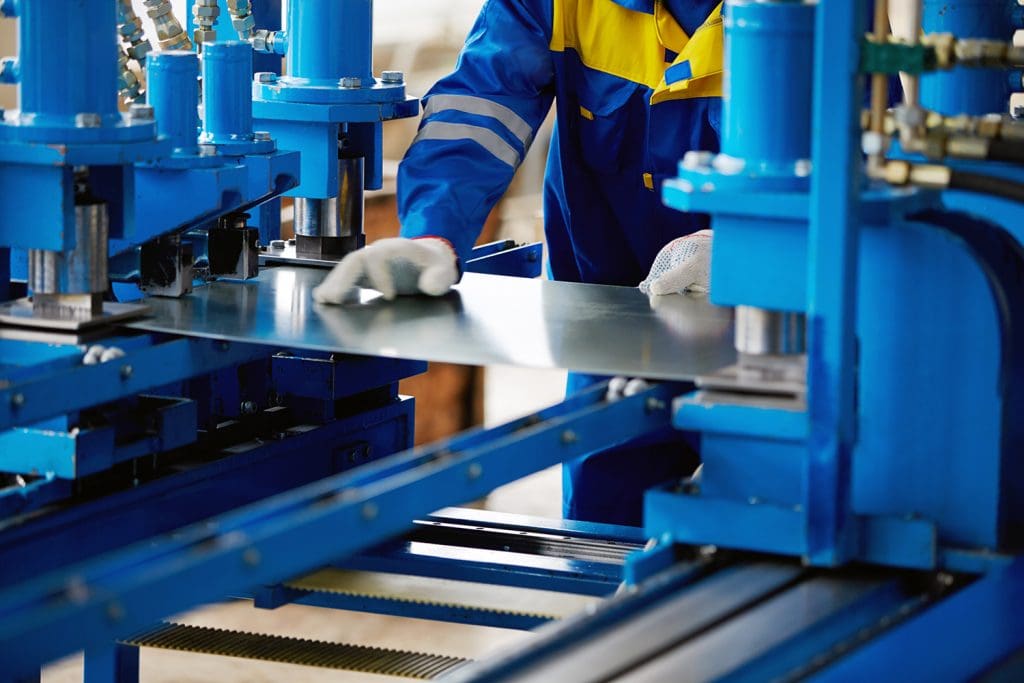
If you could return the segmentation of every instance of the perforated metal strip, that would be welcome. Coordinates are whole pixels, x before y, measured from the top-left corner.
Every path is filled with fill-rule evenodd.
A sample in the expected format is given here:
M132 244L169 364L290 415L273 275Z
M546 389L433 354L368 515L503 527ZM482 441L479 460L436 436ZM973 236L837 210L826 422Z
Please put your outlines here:
M166 623L154 629L123 641L127 645L242 658L428 680L437 678L471 661L462 658L272 635L268 635L170 623Z

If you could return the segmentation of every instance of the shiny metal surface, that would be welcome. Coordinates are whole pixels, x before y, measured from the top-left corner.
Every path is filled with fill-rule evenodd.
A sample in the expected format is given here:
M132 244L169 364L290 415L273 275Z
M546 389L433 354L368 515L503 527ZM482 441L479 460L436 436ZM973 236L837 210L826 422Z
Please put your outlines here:
M340 157L338 161L338 196L328 198L310 198L296 197L294 204L294 225L296 235L312 237L348 237L363 234L364 194L364 157Z
M111 302L103 302L100 313L85 315L71 308L53 308L41 313L28 298L0 304L0 326L13 326L17 328L26 328L59 332L79 332L119 322L147 314L150 310L148 305Z
M410 297L386 303L376 291L364 290L359 304L336 306L314 304L310 291L327 275L323 269L294 267L266 268L255 281L214 283L180 299L148 299L154 316L130 323L136 329L245 341L293 349L310 349L476 365L509 365L542 368L567 368L580 371L669 379L691 379L734 362L732 310L712 306L705 297L678 296L658 297L652 302L636 289L544 281L468 273L455 291L442 298Z
M340 216L338 209L338 197L324 199L296 197L294 201L294 226L296 235L312 237L332 237L341 235Z
M29 251L29 286L35 294L87 294L106 291L108 284L107 247L109 227L107 205L99 202L75 205L75 248L68 252L33 250Z
M806 353L806 316L801 313L782 312L772 311L750 306L739 306L736 310L736 323L735 346L739 353L753 355L787 355Z

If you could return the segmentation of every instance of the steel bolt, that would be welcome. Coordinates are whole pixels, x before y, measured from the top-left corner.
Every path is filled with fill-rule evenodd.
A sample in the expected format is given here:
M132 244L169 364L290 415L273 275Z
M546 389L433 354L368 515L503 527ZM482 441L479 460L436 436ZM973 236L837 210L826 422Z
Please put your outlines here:
M153 121L155 118L155 111L152 105L140 103L134 103L129 108L129 119L132 121Z
M10 401L11 405L15 408L19 408L25 404L25 396L21 393L16 393L11 396Z
M273 72L258 72L254 74L254 80L260 83L275 83L278 78L277 74Z
M658 412L666 408L665 402L655 397L651 397L646 400L645 405L646 411L650 413L654 412Z
M255 415L258 411L258 406L255 402L251 401L243 401L240 406L240 413L247 415Z
M372 502L368 502L363 505L361 512L362 516L365 520L370 521L374 519L378 516L379 511L376 505Z
M95 113L78 113L75 117L75 125L79 128L91 128L100 127L102 124L102 119L100 115Z
M578 437L574 431L570 430L566 430L562 432L560 438L562 445L570 445L575 443L578 441Z
M467 469L467 475L468 479L473 480L479 479L482 474L482 466L478 463L471 463Z
M133 366L125 364L127 365L122 366L120 370L120 375L123 380L127 380L132 376L133 372Z
M400 84L404 82L404 73L401 71L383 71L381 77L382 82L388 84Z
M362 87L362 80L358 77L351 76L347 77L340 79L339 83L342 88L349 89L357 89Z
M255 548L247 548L242 555L242 560L245 565L251 567L255 567L259 565L261 561L261 553Z
M264 142L272 140L271 134L267 131L255 131L253 135L254 140L260 142Z
M116 622L123 620L125 616L125 611L122 605L115 601L108 604L106 608L106 615L109 620Z

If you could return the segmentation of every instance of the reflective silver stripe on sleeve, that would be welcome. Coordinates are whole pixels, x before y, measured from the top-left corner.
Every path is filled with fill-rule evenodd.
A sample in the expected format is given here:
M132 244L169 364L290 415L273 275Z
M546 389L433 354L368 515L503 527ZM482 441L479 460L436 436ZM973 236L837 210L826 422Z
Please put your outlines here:
M443 111L455 111L494 118L501 123L522 142L524 149L528 149L532 141L534 132L531 126L512 109L482 97L463 95L438 94L430 97L424 111L424 118Z
M496 133L485 127L463 124L458 124L434 121L425 123L412 143L415 144L421 141L432 140L452 141L469 140L477 143L497 158L515 169L519 166L520 156L518 151Z

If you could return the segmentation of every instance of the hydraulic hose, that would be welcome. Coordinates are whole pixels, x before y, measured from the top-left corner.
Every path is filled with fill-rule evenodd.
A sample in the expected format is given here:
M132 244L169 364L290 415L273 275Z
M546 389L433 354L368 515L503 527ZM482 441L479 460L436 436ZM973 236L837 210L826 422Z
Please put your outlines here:
M994 176L952 169L949 178L948 185L949 189L961 190L969 192L994 196L1024 204L1024 184Z

